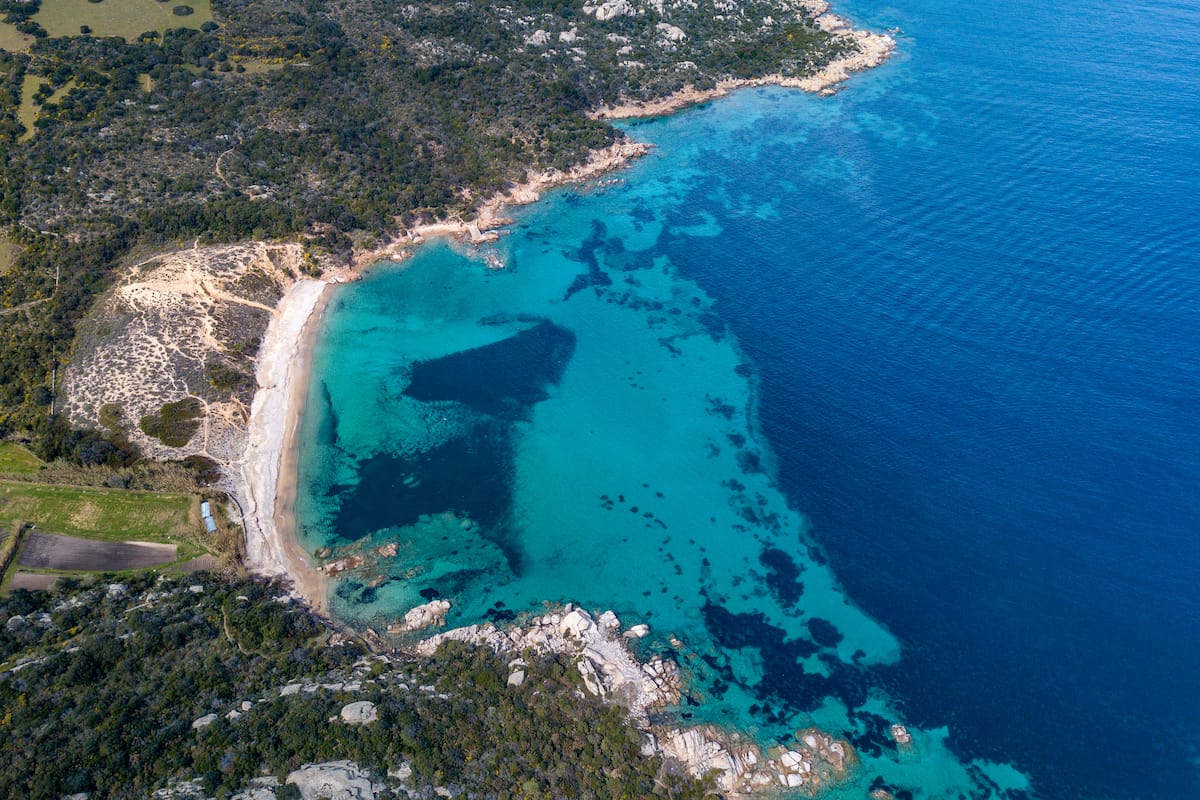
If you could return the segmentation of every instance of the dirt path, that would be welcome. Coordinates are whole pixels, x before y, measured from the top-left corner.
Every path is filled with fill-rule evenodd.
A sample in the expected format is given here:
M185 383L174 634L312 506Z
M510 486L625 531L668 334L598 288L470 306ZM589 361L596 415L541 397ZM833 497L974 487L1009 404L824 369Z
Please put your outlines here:
M234 188L232 184L223 173L221 163L223 158L236 150L236 145L224 151L217 157L215 168L216 173L229 190Z
M43 303L48 302L51 298L43 298L38 300L29 301L7 309L0 310L0 316L4 316L18 313L29 309Z

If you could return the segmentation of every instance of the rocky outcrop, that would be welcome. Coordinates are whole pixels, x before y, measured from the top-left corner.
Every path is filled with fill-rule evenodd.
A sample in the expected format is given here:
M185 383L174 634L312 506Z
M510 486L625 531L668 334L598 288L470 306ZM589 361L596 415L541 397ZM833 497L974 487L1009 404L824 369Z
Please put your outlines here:
M671 43L678 43L684 41L687 37L685 32L677 26L661 22L656 25L657 32L659 32L664 42Z
M712 726L683 729L650 726L648 710L678 703L682 696L681 676L676 662L656 656L641 664L628 649L627 641L648 635L649 627L639 623L622 632L620 620L611 610L595 616L571 605L531 619L523 625L502 629L490 623L450 630L420 642L415 648L421 655L431 655L443 641L458 641L487 648L497 653L555 653L575 656L584 687L590 694L629 708L631 722L643 731L646 755L658 754L675 769L698 778L713 775L718 789L728 798L746 797L773 787L802 788L809 793L844 781L858 758L849 744L814 727L796 732L796 740L766 756L756 745ZM525 682L525 661L516 657L509 664L508 686L518 688ZM671 646L678 650L684 644L671 637Z
M638 12L628 0L610 0L599 5L584 5L583 12L594 15L598 21L604 21L623 16L636 16Z
M439 599L413 608L406 613L402 622L388 626L388 632L394 634L409 632L444 624L446 615L451 606L449 601Z
M814 727L799 731L790 746L777 748L775 757L765 758L756 746L711 726L684 730L673 729L649 735L650 749L660 754L669 763L697 778L712 774L720 791L729 797L746 797L770 787L802 788L811 793L844 782L857 758L848 742L836 739Z
M636 660L626 646L620 634L620 623L614 612L608 611L595 618L585 610L568 606L562 610L531 619L526 625L503 630L490 623L451 630L428 639L417 646L418 653L432 654L443 641L455 640L486 647L494 652L519 654L529 649L539 653L558 653L578 656L578 668L587 691L595 696L626 706L635 716L643 715L648 709L677 703L681 696L681 680L675 662L656 657L644 665Z
M341 800L373 800L386 788L381 784L376 784L371 779L370 774L351 761L335 761L318 764L308 764L288 774L285 783L295 784L304 800L327 800L332 797Z
M667 761L697 778L714 773L718 789L726 793L736 794L771 785L773 779L766 772L755 770L761 761L761 754L755 746L749 744L737 745L727 740L724 734L716 728L707 727L684 730L669 730L656 737L651 733L649 740L652 748Z
M378 712L374 703L367 701L356 701L343 706L339 715L341 720L348 724L368 724L378 719Z
M210 713L202 716L194 720L191 724L192 729L197 730L207 727L212 724L217 720L217 715L214 713Z

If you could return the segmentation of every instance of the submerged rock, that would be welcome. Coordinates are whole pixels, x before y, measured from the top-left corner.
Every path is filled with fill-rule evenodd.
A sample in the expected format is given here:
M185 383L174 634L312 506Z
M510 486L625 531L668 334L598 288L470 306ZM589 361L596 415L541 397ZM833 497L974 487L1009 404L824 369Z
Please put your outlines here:
M900 724L893 724L890 729L891 736L898 745L909 745L913 742L913 738L905 726Z

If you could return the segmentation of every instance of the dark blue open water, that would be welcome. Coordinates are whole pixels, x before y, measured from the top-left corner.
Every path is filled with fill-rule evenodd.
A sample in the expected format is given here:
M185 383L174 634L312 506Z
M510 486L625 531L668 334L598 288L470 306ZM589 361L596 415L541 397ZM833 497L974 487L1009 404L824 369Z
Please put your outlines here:
M510 268L498 274L439 245L338 295L316 358L298 513L309 544L403 541L401 557L383 585L344 580L335 603L349 618L385 620L433 595L449 596L462 623L569 599L648 621L662 637L675 632L708 664L695 669L702 717L742 727L769 743L810 721L847 731L864 755L863 777L845 795L861 798L875 773L918 797L1019 796L1027 778L1034 797L1186 799L1200 794L1200 6L1181 3L955 4L908 0L892 5L858 2L845 10L862 25L900 28L898 56L829 99L780 90L748 91L675 117L628 126L631 135L658 145L617 187L561 191L523 212L500 248ZM878 734L884 718L919 727L920 758L902 758Z

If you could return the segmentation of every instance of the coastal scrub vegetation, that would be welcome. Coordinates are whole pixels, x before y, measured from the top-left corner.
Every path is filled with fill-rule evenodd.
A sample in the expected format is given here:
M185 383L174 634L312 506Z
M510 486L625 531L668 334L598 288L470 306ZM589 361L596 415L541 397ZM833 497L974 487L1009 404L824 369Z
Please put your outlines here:
M204 414L204 403L197 397L186 397L177 401L164 404L157 413L147 415L140 420L139 427L144 433L159 440L164 444L171 447L183 447L188 443L198 430Z
M588 112L626 99L656 99L689 85L705 89L725 77L808 74L855 45L818 27L808 6L791 0L613 1L600 6L521 0L510 5L474 2L397 4L380 0L214 0L208 13L183 16L160 12L203 4L157 5L138 34L104 35L98 18L72 22L67 30L51 23L36 1L0 0L7 24L27 27L32 41L22 52L0 51L0 230L9 245L0 297L0 436L20 431L40 457L123 462L134 456L120 443L106 453L69 437L50 420L77 324L138 247L139 252L183 243L307 236L343 255L351 236L388 236L413 221L470 213L481 197L535 170L569 167L620 135ZM240 380L218 366L212 377L221 384Z
M339 634L284 596L281 586L251 581L223 582L202 575L177 580L144 576L86 584L66 579L52 592L17 591L0 603L0 796L54 799L80 791L95 799L145 797L168 785L197 779L206 797L227 797L265 775L282 783L289 772L307 763L351 759L367 769L396 796L432 797L435 786L469 797L580 798L701 798L709 786L672 773L660 759L641 756L639 735L625 724L623 708L604 705L582 692L579 671L567 660L529 657L523 685L508 686L506 660L463 644L445 645L432 659L374 656L356 639ZM376 704L377 721L350 726L335 720L343 704L364 700Z

